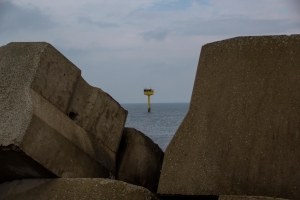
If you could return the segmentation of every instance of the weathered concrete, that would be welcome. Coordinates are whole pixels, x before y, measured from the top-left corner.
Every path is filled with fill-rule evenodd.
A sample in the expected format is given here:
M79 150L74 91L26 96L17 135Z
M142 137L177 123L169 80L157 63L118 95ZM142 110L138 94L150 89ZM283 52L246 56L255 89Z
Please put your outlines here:
M92 87L86 83L84 79L80 78L78 82L70 105L68 111L69 115L75 122L77 124L88 131L93 146L96 151L89 151L87 152L106 168L111 171L115 171L116 164L116 156L122 136L122 134L128 112L122 108L112 97L98 88Z
M107 179L89 179L81 178L83 179L73 178L69 179L63 178L57 179L35 179L19 180L8 183L4 183L0 185L0 199L3 200L30 200L34 199L39 200L50 199L54 200L56 199L73 200L94 199L105 200L109 199L114 200L158 200L158 198L152 193L146 189L141 187L125 183L121 181L115 181Z
M268 197L264 197L260 196L262 197L256 196L236 196L226 195L222 195L224 196L219 196L219 199L217 200L289 200L287 199L278 198Z
M271 197L255 196L241 196L229 195L213 196L208 195L210 196L186 195L158 195L160 194L156 195L162 200L287 200L289 199L275 198Z
M219 196L214 196L210 195L206 196L200 195L165 195L157 194L158 197L162 200L218 200Z
M129 183L142 186L146 188L155 193L156 193L162 165L164 154L160 147L156 144L148 137L141 132L133 128L125 128L123 134L117 158L118 179Z
M5 181L12 180L16 178L41 177L50 177L48 176L40 175L39 171L45 171L44 168L59 177L109 177L108 171L95 160L77 146L87 147L85 149L93 149L90 141L85 130L78 126L70 119L47 101L39 95L30 89L24 99L32 105L25 108L25 112L21 110L19 114L28 119L29 123L24 125L22 119L18 122L12 120L7 126L0 130L1 145L0 152L1 157L0 168L5 170L0 170L0 181ZM10 132L16 127L24 127L24 130L19 130L19 132ZM34 160L37 164L31 164L30 160ZM9 135L11 137L9 141L5 135ZM22 107L16 104L11 107L17 106ZM7 101L13 101L11 98ZM22 157L21 161L18 159Z
M18 151L34 160L56 176L63 177L107 177L109 172L100 165L108 162L110 167L106 169L114 171L116 153L121 137L122 131L121 127L124 123L128 112L122 108L112 98L108 99L107 94L90 86L94 92L81 91L83 96L96 95L98 100L93 102L94 107L88 107L98 112L97 106L110 113L106 115L98 115L97 121L93 121L94 126L79 126L85 123L89 124L94 115L89 117L90 110L79 110L87 120L81 120L81 124L76 125L70 109L75 109L77 99L81 98L76 90L83 80L80 75L80 70L49 44L45 43L11 43L0 48L0 111L1 115L0 122L0 145L3 146L2 150L9 146L13 146ZM27 174L22 172L15 172L16 168L1 162L1 168L11 169L14 174ZM36 172L29 175L19 177L35 177ZM102 130L103 126L95 126L102 122L106 128ZM7 153L0 153L4 159L3 155ZM2 181L7 179L0 178Z
M1 160L0 169L0 182L3 182L16 179L23 178L58 178L55 174L48 170L42 165L37 162L36 161L19 150L18 147L12 145L10 146L4 147L0 146L0 162Z
M264 196L293 199L298 199L300 195L300 111L300 35L286 36L240 37L204 45L202 49L193 90L189 111L166 150L159 186L158 193L165 194L210 195L237 195Z

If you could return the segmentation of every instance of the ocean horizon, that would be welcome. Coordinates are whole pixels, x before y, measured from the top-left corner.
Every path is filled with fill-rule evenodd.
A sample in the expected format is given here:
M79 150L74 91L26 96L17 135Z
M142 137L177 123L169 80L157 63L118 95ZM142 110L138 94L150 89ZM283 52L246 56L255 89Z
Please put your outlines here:
M177 130L185 116L188 110L190 102L185 102L183 103L151 103L151 112L148 111L147 103L122 103L121 106L128 111L127 121L126 119L125 127L129 127L134 128L140 131L146 135L154 141L164 152Z

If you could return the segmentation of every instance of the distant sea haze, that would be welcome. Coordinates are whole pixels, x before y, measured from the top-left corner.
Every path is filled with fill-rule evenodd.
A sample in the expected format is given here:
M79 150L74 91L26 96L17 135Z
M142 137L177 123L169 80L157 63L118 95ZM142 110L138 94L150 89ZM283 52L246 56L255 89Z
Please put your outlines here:
M187 112L189 107L189 103L151 103L151 111L152 112L148 113L147 104L145 103L135 103L133 104L122 104L122 107L127 110L128 110L128 114L125 126L134 128L142 132L153 140L157 144L158 144L163 151L165 150L178 128L185 116Z

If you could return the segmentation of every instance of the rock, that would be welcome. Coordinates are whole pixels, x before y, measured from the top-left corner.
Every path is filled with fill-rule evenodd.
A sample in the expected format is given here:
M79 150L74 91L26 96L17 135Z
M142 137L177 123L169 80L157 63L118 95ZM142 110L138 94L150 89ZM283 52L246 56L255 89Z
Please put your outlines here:
M117 157L118 179L132 184L142 186L146 188L155 193L156 193L162 165L164 154L160 147L156 144L148 137L141 132L133 128L125 128L123 134L119 150Z
M11 182L4 183L0 185L0 199L3 200L26 200L37 199L35 200L52 199L76 200L85 199L95 199L104 200L108 199L115 200L138 200L142 199L147 200L158 200L158 198L152 193L146 189L141 187L125 183L121 181L115 181L107 179L97 179L75 178L61 178L57 179L30 179L18 180Z
M88 109L94 108L95 112L99 112L99 107L110 112L108 117L98 116L95 126L85 126L81 124L89 124L91 120L87 113L93 113L83 108L78 109L78 119L83 115L86 119L76 125L73 120L77 121L70 109L77 109L75 101L80 98L77 88L83 80L80 75L80 70L49 44L43 43L11 43L0 48L0 111L1 115L0 122L0 157L1 161L0 168L4 170L0 174L0 182L16 178L41 177L46 173L51 175L44 177L108 177L108 170L114 171L117 143L121 140L122 130L121 126L126 119L127 113L122 107L117 108L117 103L105 93L86 84L86 88L93 88L82 92L83 99L90 94L98 97ZM10 154L16 156L14 160L22 159L17 163L8 162ZM102 126L97 126L97 123L103 123L107 126L101 131ZM110 168L103 167L107 162ZM20 171L20 166L26 167ZM104 140L104 136L111 139ZM43 168L36 169L36 165ZM23 164L30 160L29 164Z
M298 199L300 195L300 139L300 65L300 35L286 36L239 37L209 44L202 47L189 110L187 114L166 150L159 184L158 193L163 194L208 195L233 195L266 196L291 199Z

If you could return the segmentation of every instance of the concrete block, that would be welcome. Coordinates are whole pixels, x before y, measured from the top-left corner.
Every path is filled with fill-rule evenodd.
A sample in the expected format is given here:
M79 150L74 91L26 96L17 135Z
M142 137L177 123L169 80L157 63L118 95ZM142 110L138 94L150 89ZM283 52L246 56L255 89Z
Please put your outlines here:
M162 165L164 154L160 147L156 144L148 137L141 132L133 128L125 128L123 134L117 158L118 180L124 181L133 184L145 187L146 188L155 193L156 193Z
M30 90L34 91L43 97L62 112L66 112L72 94L76 85L77 80L80 75L80 70L70 62L66 63L66 58L50 45L46 43L11 43L0 48L2 49L0 64L0 86L1 90L0 97L1 104L0 109L2 117L0 118L1 130L1 145L9 145L9 141L10 141L17 136L14 134L21 134L30 120L30 117L24 117L32 107L32 103L30 100ZM49 78L46 77L45 73L49 73ZM57 60L62 61L59 64ZM60 70L55 69L60 68ZM67 77L63 79L62 77Z
M16 178L39 177L43 177L43 174L49 174L45 177L108 177L108 171L92 157L86 153L95 151L88 133L81 127L75 124L66 114L79 78L80 78L80 70L49 44L45 43L12 43L0 48L0 111L1 115L0 122L0 156L1 160L0 168L5 169L1 173L0 181L6 181ZM10 154L15 156L16 161L18 157L22 157L21 161L17 163L3 162L9 160ZM29 166L39 166L42 168L35 168L25 167L23 162L31 160ZM24 166L24 171L19 171L21 165Z
M289 199L275 198L271 197L253 196L241 196L225 195L221 195L220 197L219 195L219 200L287 200Z
M84 79L80 78L78 82L70 105L68 111L70 118L72 118L76 124L85 129L88 133L95 151L87 151L88 153L110 171L115 172L116 164L116 156L122 136L122 134L128 112L122 108L119 103L114 100L110 95L104 92L100 88L91 87Z
M115 200L138 200L142 199L147 200L159 200L153 193L142 187L136 186L120 181L115 181L107 179L98 179L76 178L60 178L58 179L36 179L18 180L8 183L4 183L0 185L0 200L8 200L12 199L17 200L30 200L34 199L38 200L49 199L63 199L68 200L91 199L95 199L104 200L108 199Z
M0 123L1 127L10 127L7 130L0 132L1 145L10 145L11 141L22 140L22 135L30 122L30 114L26 119L21 113L27 109L31 112L33 110L31 97L29 93L40 99L36 94L38 94L64 114L68 115L78 126L74 126L70 121L68 124L68 130L77 129L73 134L62 134L70 141L85 152L112 173L115 173L116 154L118 149L127 115L127 111L122 108L114 99L100 89L93 87L86 83L80 75L80 70L49 44L45 43L11 43L0 48L0 62L1 78L0 85L2 89L0 95L0 99L2 103L0 110L4 117ZM68 132L65 124L60 123L66 119L60 121L56 120L64 117L53 118L56 124L53 126L58 126L59 131ZM46 111L43 120L49 121L53 124L51 120L49 120ZM10 133L20 133L21 137ZM62 116L61 112L57 115Z
M2 51L0 58L1 66L1 88L7 89L11 88L15 89L23 87L31 88L32 89L46 99L52 104L64 113L66 113L69 104L77 82L81 72L78 68L49 44L41 42L34 43L9 43L8 45L1 47Z
M158 193L165 194L206 195L233 195L266 196L278 198L296 199L300 197L300 140L300 63L300 35L276 36L240 37L207 44L202 47L189 110L166 150L159 184Z

